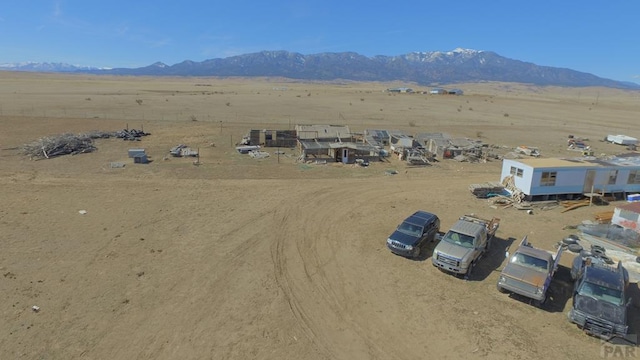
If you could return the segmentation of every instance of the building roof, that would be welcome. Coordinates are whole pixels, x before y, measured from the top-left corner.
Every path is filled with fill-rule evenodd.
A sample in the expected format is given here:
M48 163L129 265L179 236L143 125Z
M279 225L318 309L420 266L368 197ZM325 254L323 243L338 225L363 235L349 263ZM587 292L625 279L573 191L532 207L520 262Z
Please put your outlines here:
M344 125L296 125L295 130L296 128L297 135L299 139L312 139L347 138L351 136L351 132L348 126Z
M523 159L514 160L516 161L534 168L547 168L570 167L581 167L590 166L599 167L600 165L592 163L588 163L584 161L575 159L570 160L561 158L527 158Z
M313 140L300 140L301 146L306 150L334 149L344 148L348 148L356 150L365 151L378 151L375 147L368 144L363 143L347 142L317 142Z
M624 154L605 159L597 159L588 157L580 158L530 158L514 160L534 168L546 168L577 167L581 168L590 167L594 168L605 167L640 167L640 154L634 153Z
M631 212L640 214L640 202L629 202L631 203L620 204L622 205L617 205L616 208L623 210L629 211Z

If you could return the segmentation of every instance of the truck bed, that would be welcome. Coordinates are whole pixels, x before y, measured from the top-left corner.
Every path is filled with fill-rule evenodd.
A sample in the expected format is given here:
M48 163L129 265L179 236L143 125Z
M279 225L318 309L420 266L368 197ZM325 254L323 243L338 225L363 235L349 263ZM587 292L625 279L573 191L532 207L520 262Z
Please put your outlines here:
M493 217L493 218L489 220L487 219L481 218L473 214L468 215L460 216L459 220L462 220L479 224L484 225L488 232L489 236L494 236L499 226L500 218Z

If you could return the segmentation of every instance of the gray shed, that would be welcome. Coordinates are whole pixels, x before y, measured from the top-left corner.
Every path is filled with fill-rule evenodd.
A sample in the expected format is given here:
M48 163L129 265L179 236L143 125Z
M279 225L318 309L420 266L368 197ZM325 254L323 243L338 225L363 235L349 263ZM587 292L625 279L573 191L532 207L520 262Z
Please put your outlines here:
M146 149L140 148L134 148L128 150L128 157L131 158L135 158L136 156L141 154L146 155L145 150Z
M137 154L134 156L133 157L134 163L139 164L145 164L149 163L149 161L147 155L148 154L143 153L141 154Z

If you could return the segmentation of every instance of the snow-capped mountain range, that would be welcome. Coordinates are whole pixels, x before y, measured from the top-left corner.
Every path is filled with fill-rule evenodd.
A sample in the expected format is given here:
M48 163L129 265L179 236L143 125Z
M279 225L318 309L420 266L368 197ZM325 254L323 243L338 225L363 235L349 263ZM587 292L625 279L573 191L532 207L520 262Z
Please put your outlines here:
M448 84L465 82L492 81L527 83L544 86L550 85L561 86L601 86L626 89L640 89L640 84L605 79L591 74L568 69L543 66L504 57L492 51L487 51L457 48L451 51L413 52L396 56L381 56L367 57L354 52L324 53L305 55L299 53L284 51L266 51L223 58L210 59L199 62L188 60L172 65L157 62L148 66L137 68L101 68L71 65L63 63L36 63L0 64L0 70L21 71L81 73L120 75L171 76L238 76L242 77L263 76L273 76L309 80L399 81L413 82L421 85Z

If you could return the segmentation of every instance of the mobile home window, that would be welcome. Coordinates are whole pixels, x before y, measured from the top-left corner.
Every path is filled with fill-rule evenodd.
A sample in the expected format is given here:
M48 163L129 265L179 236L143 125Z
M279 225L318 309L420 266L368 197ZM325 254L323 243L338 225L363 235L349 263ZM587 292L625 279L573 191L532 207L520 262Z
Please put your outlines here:
M640 170L634 170L630 171L628 179L628 184L640 184Z
M519 177L523 177L523 169L517 168L513 166L511 166L510 170L510 174Z
M541 177L540 185L543 186L555 186L556 182L557 172L542 172Z
M619 170L611 170L609 173L609 177L608 184L611 185L615 184L617 179L618 171Z

